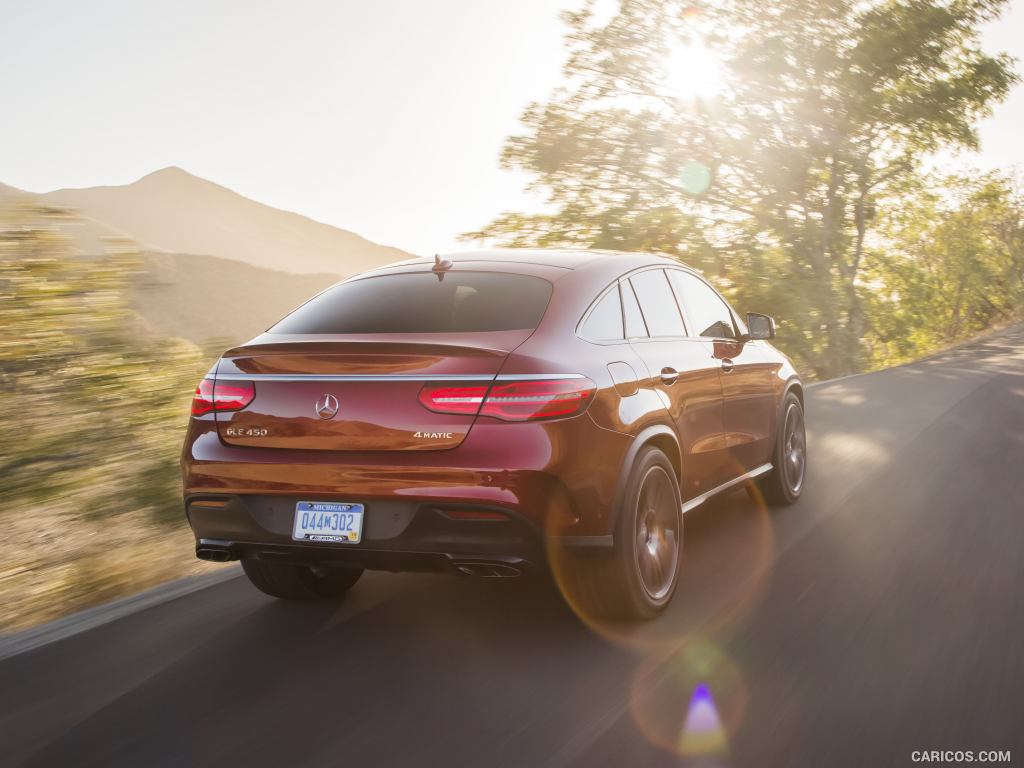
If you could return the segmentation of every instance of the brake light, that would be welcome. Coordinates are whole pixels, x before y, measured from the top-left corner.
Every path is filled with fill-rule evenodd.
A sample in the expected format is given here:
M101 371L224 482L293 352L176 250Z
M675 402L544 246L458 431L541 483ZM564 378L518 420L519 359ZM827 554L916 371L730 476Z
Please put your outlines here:
M478 412L487 392L488 386L458 387L425 385L419 393L419 401L429 410L440 413L463 414L474 415Z
M200 382L195 391L192 403L191 410L192 415L202 415L213 410L213 380L204 378Z
M561 380L519 382L493 386L487 396L480 414L507 420L529 420L568 416L584 411L597 389L594 383L587 379L567 379Z
M217 381L214 388L214 411L233 411L242 410L252 402L255 396L255 388L253 382L221 382Z
M255 396L255 388L253 382L242 382L236 381L215 383L210 379L204 378L197 387L193 398L191 411L193 415L201 415L214 411L237 411L243 409L252 402Z
M596 385L587 378L516 382L490 386L457 387L425 385L418 398L424 406L434 412L472 415L477 413L507 421L527 421L570 416L583 412L589 404L596 390Z

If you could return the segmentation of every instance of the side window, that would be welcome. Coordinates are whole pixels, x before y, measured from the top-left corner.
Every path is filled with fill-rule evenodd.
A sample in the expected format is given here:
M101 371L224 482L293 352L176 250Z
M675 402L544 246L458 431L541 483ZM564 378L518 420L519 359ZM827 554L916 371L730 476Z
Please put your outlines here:
M718 338L734 338L736 335L731 312L719 295L704 282L692 274L679 270L669 270L670 278L690 325L695 333L700 336Z
M618 284L616 284L599 300L590 313L580 330L580 334L583 338L593 341L623 340L623 318Z
M648 333L634 290L629 281L625 279L620 282L625 322L625 330L627 338L647 337Z
M663 269L643 271L628 278L634 287L650 335L656 337L686 336L685 330L674 295Z

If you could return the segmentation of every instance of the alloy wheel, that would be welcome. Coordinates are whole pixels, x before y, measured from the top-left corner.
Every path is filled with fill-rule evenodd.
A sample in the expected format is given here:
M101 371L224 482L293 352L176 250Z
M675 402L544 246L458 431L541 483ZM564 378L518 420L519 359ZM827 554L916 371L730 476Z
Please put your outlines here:
M794 494L798 494L801 490L806 469L806 439L803 415L800 407L794 402L787 407L783 436L783 473L788 489Z
M650 598L656 601L660 600L670 593L674 584L679 563L681 531L681 512L672 481L665 469L659 466L649 468L641 484L637 502L635 541L635 556L641 584Z

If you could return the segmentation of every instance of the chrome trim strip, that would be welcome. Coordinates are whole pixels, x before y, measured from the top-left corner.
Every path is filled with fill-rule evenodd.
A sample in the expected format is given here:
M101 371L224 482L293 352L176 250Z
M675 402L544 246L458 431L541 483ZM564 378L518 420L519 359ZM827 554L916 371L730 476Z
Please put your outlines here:
M701 505L714 496L749 480L754 479L769 472L773 469L773 465L769 462L759 466L735 478L688 501L682 505L682 510L683 514Z
M544 374L523 374L519 375L513 374L503 374L496 377L496 381L528 381L541 380L574 379L580 379L585 378L582 374L574 373L549 373Z
M435 375L431 376L398 374L386 375L352 374L341 375L321 374L233 374L217 374L217 380L236 380L290 382L308 381L315 382L366 382L411 381L489 381L494 378L494 374L485 374Z
M441 381L524 381L562 379L577 379L584 378L582 374L527 374L521 375L507 374L496 376L492 373L486 374L394 374L387 375L359 374L334 375L330 374L267 374L222 373L215 375L218 380L235 380L291 382L303 381L346 382Z

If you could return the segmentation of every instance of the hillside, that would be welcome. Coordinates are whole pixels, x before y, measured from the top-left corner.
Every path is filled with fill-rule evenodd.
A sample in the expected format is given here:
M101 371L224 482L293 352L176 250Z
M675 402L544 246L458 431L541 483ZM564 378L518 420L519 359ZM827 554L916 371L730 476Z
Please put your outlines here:
M131 239L144 253L144 266L132 292L132 303L146 327L156 334L185 338L202 346L243 342L262 331L304 301L341 277L410 257L407 252L373 243L352 233L259 203L177 168L167 168L129 185L59 190L39 195L0 183L0 205L22 202L72 208L75 215L58 221L59 229L67 235L75 252L88 256L107 252L113 240Z
M237 260L251 265L300 274L326 273L344 276L409 257L406 251L376 244L353 233L289 212L275 209L173 166L150 174L129 185L56 190L36 197L49 203L74 208L84 217L131 237L146 250L216 256Z
M290 311L320 291L337 281L337 275L323 274L297 275L270 270L216 257L181 254L145 253L144 272L139 276L131 296L131 304L151 331L159 335L185 338L201 346L214 346L214 352L245 341L265 330Z
M114 240L132 239L131 237L102 222L95 220L79 211L76 216L63 220L60 230L67 235L74 252L84 255L100 254L106 251ZM0 183L0 206L20 203L29 203L54 204L43 196Z

